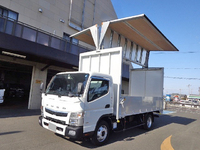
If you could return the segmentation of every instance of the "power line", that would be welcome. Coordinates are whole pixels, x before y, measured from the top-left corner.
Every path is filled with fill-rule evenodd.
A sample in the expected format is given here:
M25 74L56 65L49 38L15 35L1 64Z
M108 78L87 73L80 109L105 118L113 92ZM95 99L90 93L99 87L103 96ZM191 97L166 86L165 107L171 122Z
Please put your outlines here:
M167 69L178 69L189 70L194 69L195 70L199 70L200 68L164 68Z
M161 52L152 52L152 54L193 54L200 53L199 51L193 51L183 52L177 51L179 52L167 52L169 53Z
M190 80L200 80L200 78L191 78L179 77L174 77L164 76L164 78L179 79Z

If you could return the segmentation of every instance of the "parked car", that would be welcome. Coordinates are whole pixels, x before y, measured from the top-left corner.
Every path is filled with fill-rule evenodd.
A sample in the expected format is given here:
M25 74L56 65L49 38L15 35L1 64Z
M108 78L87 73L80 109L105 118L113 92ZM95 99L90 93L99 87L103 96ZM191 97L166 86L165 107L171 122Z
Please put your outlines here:
M0 89L0 104L4 103L4 95L5 89Z
M192 102L193 105L199 105L199 103L198 99L193 99Z
M24 86L20 84L7 84L5 93L5 97L8 98L12 98L17 97L15 98L20 98L24 97L25 91L24 93L25 89L24 91Z
M181 100L177 97L174 97L173 100L173 102L179 102Z
M181 105L182 104L185 104L186 100L180 100Z

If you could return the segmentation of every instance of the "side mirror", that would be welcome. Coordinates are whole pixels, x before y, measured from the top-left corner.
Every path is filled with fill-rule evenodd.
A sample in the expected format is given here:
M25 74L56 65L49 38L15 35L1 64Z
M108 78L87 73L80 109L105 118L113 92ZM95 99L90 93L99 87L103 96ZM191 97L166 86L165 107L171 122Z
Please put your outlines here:
M42 93L42 91L44 87L44 83L42 82L40 85L40 90Z
M77 90L79 91L77 91L79 95L80 93L81 95L83 87L83 83L79 82L81 83L78 83L78 89Z

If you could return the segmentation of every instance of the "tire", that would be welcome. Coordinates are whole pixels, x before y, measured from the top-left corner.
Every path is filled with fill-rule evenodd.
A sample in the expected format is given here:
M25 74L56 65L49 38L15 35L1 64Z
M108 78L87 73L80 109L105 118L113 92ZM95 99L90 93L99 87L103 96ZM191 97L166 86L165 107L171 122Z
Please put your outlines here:
M107 122L106 121L102 121L99 123L98 124L95 130L94 134L91 139L92 143L97 146L100 146L105 144L108 140L110 133L110 128Z
M147 114L145 118L144 123L145 123L143 127L145 130L150 130L152 127L153 122L153 118L152 114Z

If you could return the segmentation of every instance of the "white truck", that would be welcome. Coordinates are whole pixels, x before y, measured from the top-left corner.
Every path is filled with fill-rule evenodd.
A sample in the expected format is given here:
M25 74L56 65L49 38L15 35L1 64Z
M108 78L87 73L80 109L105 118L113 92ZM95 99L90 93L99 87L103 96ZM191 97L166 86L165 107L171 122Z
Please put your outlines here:
M95 145L103 145L108 139L111 131L121 131L135 127L142 126L149 131L154 121L154 113L162 113L163 109L163 88L164 68L149 68L148 63L150 51L179 51L155 26L144 14L141 15L103 22L101 28L97 26L93 26L74 35L78 39L96 47L96 51L81 53L79 57L79 71L75 72L65 72L59 73L52 78L46 90L42 95L41 114L39 118L39 122L41 126L58 134L72 138L79 139L86 137L90 138ZM129 75L128 79L124 83L123 72ZM136 64L143 67L136 69L131 64ZM124 64L128 64L128 71L125 71Z
M154 112L160 113L163 109L163 68L134 69L130 71L129 86L129 95L125 95L121 94L122 82L122 47L114 48L99 51L93 51L80 54L79 67L79 72L65 72L59 73L53 77L47 88L46 92L42 94L42 106L41 108L42 114L39 120L41 126L58 134L72 138L79 139L85 137L90 137L93 143L97 145L103 145L107 140L112 130L116 131L128 129L133 127L142 126L146 129L150 129L154 120Z

